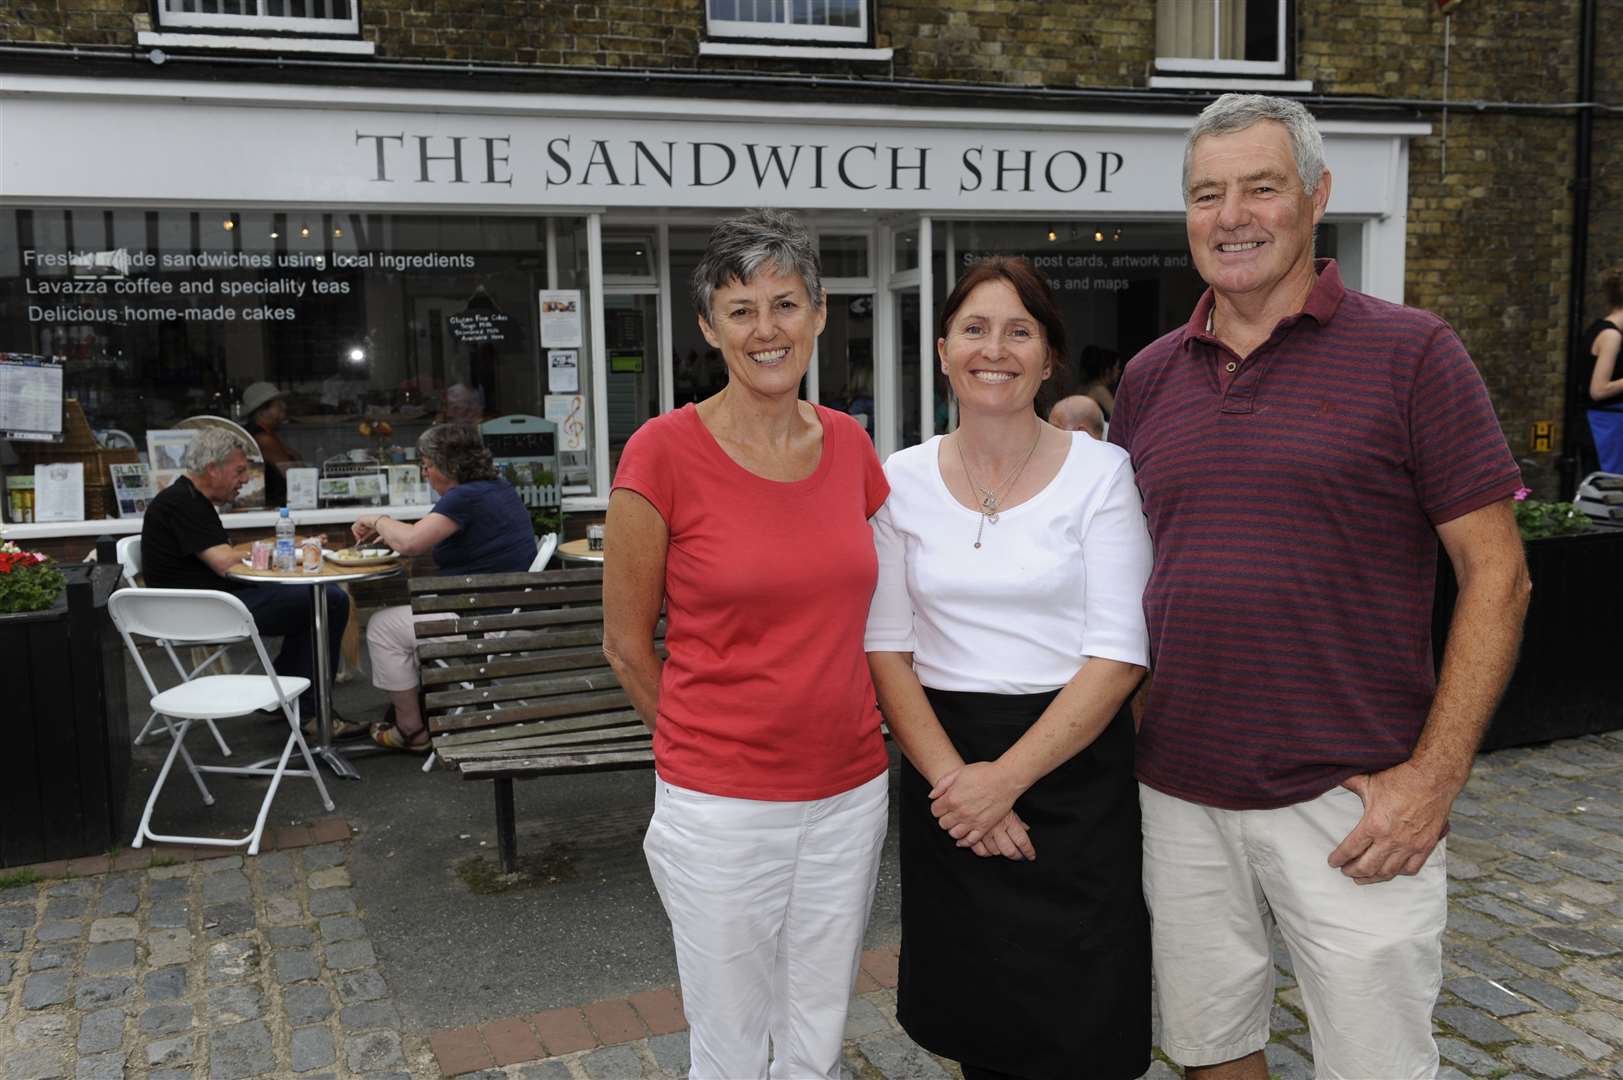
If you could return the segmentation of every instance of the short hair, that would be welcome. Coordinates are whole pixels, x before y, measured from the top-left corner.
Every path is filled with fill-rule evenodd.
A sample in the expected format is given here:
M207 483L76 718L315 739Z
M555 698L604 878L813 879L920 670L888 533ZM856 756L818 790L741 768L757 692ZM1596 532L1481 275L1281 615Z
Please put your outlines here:
M1105 420L1101 406L1092 398L1086 395L1072 395L1061 399L1054 405L1049 414L1049 422L1055 426L1068 430L1083 430L1096 439L1103 439L1105 432Z
M497 475L492 455L483 443L479 431L470 424L456 423L443 423L429 428L420 435L416 444L419 455L430 460L456 484L495 479Z
M1193 154L1196 142L1203 136L1229 134L1245 130L1263 121L1277 122L1286 129L1304 193L1310 195L1314 193L1325 172L1323 142L1314 117L1296 100L1259 94L1225 93L1204 109L1186 135L1183 159L1182 188L1186 202L1188 197Z
M1064 395L1064 358L1067 354L1067 337L1063 316L1045 277L1037 271L1030 261L1020 256L994 255L975 263L959 279L943 304L937 328L937 338L945 339L953 318L975 288L990 281L1003 281L1013 288L1022 305L1041 327L1047 348L1050 374L1039 388L1033 407L1040 415L1046 417L1055 402Z
M697 314L708 323L712 322L711 307L715 291L734 279L747 285L761 271L768 268L780 274L798 273L807 291L814 310L822 306L821 266L816 246L808 231L798 217L783 210L759 209L736 217L724 219L712 230L705 250L691 277L691 299Z
M1623 266L1616 266L1606 269L1600 276L1600 283L1609 309L1623 308Z
M242 444L236 435L230 431L220 427L207 427L197 431L187 445L181 460L182 468L193 473L201 474L211 467L224 463L233 452L244 452Z

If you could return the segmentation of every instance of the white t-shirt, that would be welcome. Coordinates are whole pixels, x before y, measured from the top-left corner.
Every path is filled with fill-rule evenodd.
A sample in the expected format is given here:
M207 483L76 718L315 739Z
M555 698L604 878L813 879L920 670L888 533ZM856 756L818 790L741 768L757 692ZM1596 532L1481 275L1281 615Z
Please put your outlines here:
M1070 682L1089 656L1148 666L1148 638L1141 600L1152 562L1151 545L1127 453L1078 432L1057 476L1034 497L985 523L979 550L973 546L981 515L961 505L948 490L939 468L940 436L892 455L884 467L892 492L872 521L879 561L879 576L865 634L866 651L912 652L915 671L923 685L942 690L1022 694L1054 690Z

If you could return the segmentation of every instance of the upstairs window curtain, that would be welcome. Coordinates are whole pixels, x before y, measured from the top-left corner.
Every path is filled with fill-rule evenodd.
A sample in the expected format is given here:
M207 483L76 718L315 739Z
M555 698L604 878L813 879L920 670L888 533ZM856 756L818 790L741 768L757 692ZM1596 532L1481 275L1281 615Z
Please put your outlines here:
M866 42L868 38L867 0L707 0L708 32L713 37L772 39L799 39L840 42Z
M1285 0L1157 0L1157 66L1162 69L1219 71L1262 74L1284 74Z
M250 33L265 32L334 35L355 35L359 33L358 0L161 0L158 10L160 25L166 29L192 29Z

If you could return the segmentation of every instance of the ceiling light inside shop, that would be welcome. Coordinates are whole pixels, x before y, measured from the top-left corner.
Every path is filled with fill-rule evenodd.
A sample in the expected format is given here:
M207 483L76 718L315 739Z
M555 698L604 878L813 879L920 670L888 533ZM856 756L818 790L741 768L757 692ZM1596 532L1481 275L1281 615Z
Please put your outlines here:
M269 233L269 237L274 240L280 238L280 233L274 226Z
M1112 240L1119 242L1121 239L1122 231L1120 227L1114 229Z
M222 222L222 228L226 231L231 231L235 229L236 225L235 218L228 216Z
M1096 229L1094 233L1094 238L1096 242L1103 242L1104 238L1103 230Z
M311 231L306 223L301 225L299 232L300 237L305 239L309 238Z
M335 225L333 229L333 234L334 238L342 238L344 234L343 227Z
M1053 242L1057 241L1058 237L1056 230L1054 228L1050 227L1047 233L1047 238L1049 242Z
M366 356L365 350L359 347L353 347L348 354L348 359L351 363L360 364L365 362Z

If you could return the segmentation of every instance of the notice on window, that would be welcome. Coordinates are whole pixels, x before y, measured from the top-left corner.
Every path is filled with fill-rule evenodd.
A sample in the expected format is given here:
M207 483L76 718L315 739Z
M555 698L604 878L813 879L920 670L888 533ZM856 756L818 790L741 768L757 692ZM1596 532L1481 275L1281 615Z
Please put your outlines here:
M555 394L573 394L579 391L578 349L549 349L547 353L548 375L548 391Z
M290 509L316 509L318 504L318 487L319 469L312 467L294 467L287 470L286 477L287 504Z
M470 311L448 317L446 322L451 335L463 344L500 343L505 341L510 316L496 311Z
M34 466L35 522L75 522L84 520L84 466L82 462L60 462Z
M540 312L542 347L547 348L580 348L582 344L581 290L541 290L540 295Z
M111 463L109 467L120 518L142 517L154 494L147 465L138 464Z
M63 371L61 366L42 357L0 353L0 438L24 441L59 441L63 433Z
M547 394L544 399L544 417L557 424L557 448L559 452L581 452L586 450L585 397L577 394Z

